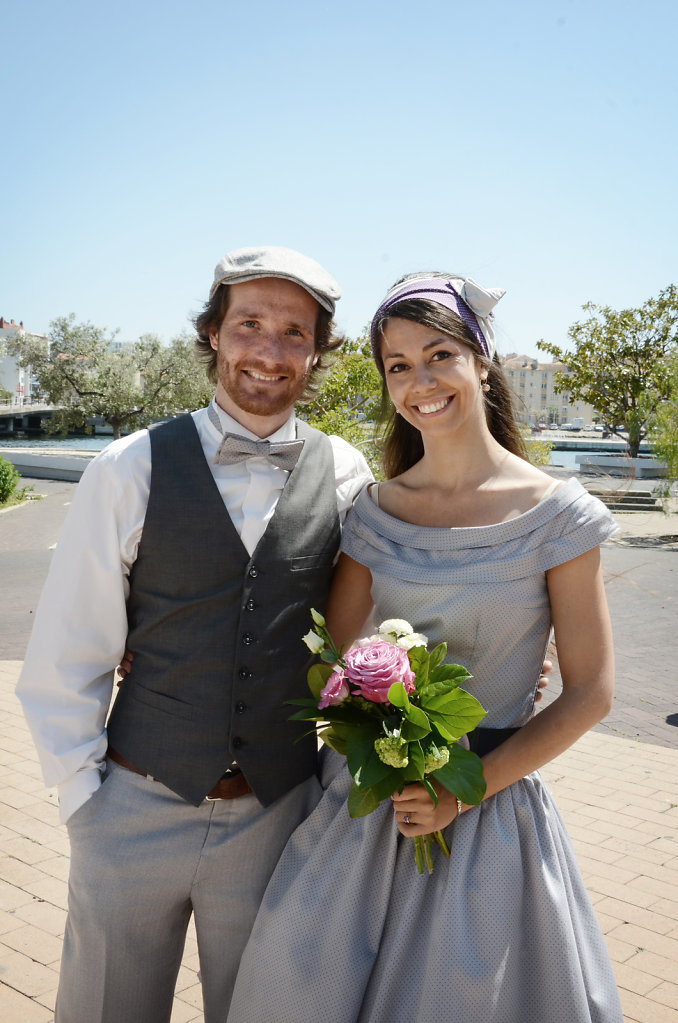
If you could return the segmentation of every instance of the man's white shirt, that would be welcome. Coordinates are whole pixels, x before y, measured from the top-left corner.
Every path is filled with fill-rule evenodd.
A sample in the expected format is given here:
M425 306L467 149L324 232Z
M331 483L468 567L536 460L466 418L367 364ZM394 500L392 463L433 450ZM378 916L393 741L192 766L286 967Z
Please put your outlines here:
M64 822L98 789L107 746L105 723L113 691L113 673L124 652L127 630L126 600L129 594L129 574L136 558L148 502L151 472L151 447L147 429L110 444L89 465L76 490L57 545L39 603L17 690L39 754L46 785L59 787L60 816ZM289 474L260 456L232 465L215 465L215 457L223 436L207 415L207 408L192 414L209 468L234 525L251 556L271 519ZM342 438L329 437L334 457L337 504L341 522L363 486L373 478L363 456ZM224 431L259 440L213 402ZM295 419L293 414L268 440L295 440Z

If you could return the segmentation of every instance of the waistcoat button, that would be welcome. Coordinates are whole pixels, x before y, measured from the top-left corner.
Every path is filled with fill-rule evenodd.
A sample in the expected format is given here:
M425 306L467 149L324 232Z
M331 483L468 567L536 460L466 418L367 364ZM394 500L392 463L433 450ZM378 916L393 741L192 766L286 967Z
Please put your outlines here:
M256 578L258 575L258 571L256 567L255 566L251 566L248 573L251 578Z
M239 678L244 680L251 677L251 673L246 667L242 667L238 672Z
M246 704L242 701L238 701L235 706L235 710L237 714L243 714L246 709Z
M254 641L254 636L249 633L244 633L241 638L243 645L247 646L251 645Z
M251 598L249 598L245 604L245 609L250 612L254 610L256 606L255 601Z
M239 749L243 745L243 741L241 737L235 736L232 740L232 747L235 749Z

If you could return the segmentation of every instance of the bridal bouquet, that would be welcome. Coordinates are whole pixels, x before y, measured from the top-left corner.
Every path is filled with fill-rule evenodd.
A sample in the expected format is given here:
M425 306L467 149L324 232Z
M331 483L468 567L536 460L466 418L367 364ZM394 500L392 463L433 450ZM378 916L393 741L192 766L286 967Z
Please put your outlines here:
M289 701L301 708L291 718L313 722L321 739L346 759L353 781L347 805L352 819L369 814L385 799L409 783L421 782L436 806L438 799L433 780L468 804L478 804L486 790L480 758L460 745L458 740L477 725L485 714L483 707L459 685L472 676L460 665L442 663L447 651L444 643L427 652L427 637L414 632L410 624L400 618L383 621L376 635L358 641L345 653L335 647L322 615L312 609L314 627L302 640L324 662L311 667L307 675L311 698ZM413 838L418 871L432 870L431 845L434 840L448 857L450 852L441 831Z

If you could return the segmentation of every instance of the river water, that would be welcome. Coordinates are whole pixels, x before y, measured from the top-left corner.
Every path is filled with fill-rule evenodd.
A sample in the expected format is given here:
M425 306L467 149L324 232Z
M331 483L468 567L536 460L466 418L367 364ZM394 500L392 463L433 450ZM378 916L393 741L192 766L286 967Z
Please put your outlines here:
M0 437L0 448L5 447L9 448L14 447L29 448L39 450L55 450L100 451L113 440L110 436L101 435L90 437L69 437L64 439L44 438L32 440L20 439L12 439ZM577 450L552 450L550 456L550 465L576 469L577 463L574 456L591 453L583 449Z
M0 437L0 447L14 447L41 450L60 450L64 451L71 450L100 451L112 441L112 436L95 436L93 437L70 437L63 439L20 439Z

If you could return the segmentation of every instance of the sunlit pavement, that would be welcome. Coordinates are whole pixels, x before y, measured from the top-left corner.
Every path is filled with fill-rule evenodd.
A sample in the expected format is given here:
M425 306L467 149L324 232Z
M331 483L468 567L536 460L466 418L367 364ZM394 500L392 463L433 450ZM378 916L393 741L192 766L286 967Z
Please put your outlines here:
M678 652L676 636L678 557L675 544L654 538L678 535L678 516L619 516L622 536L603 547L603 563L615 631L618 668L617 697L611 716L543 771L565 819L613 962L626 1020L641 1023L678 1023L678 729L670 720L678 711ZM0 1019L5 1023L46 1023L52 1021L67 900L68 844L65 829L58 824L55 791L44 790L36 755L14 691L21 660L0 658ZM0 569L23 560L29 576L17 582L18 607L4 571L0 618L6 628L5 606L14 605L13 640L29 627L36 594L63 514L44 501L42 509L19 508L0 516ZM177 988L171 1023L203 1021L195 936L191 929ZM64 510L72 490L67 484L52 489L50 500ZM559 684L556 670L545 703L557 695Z

